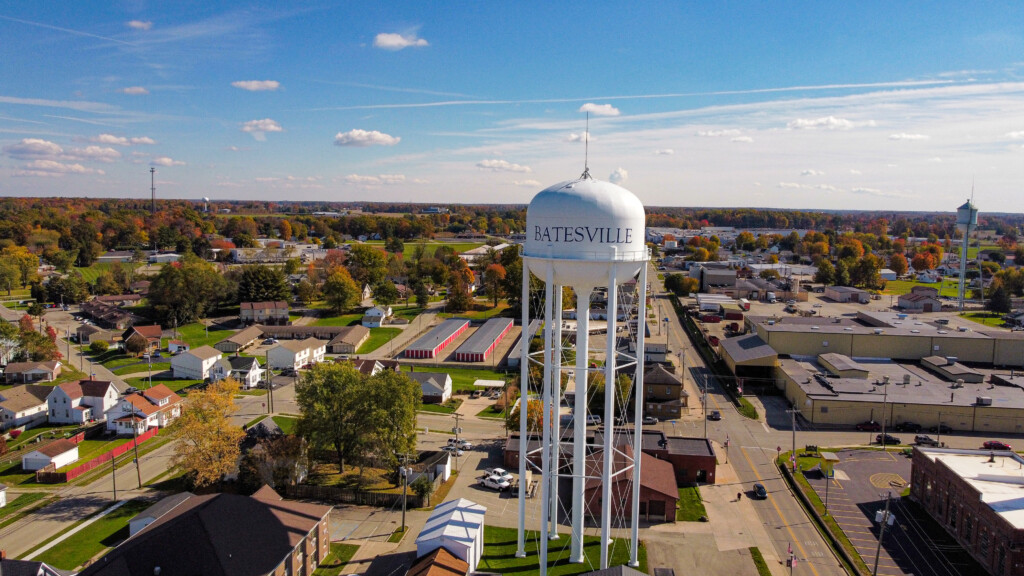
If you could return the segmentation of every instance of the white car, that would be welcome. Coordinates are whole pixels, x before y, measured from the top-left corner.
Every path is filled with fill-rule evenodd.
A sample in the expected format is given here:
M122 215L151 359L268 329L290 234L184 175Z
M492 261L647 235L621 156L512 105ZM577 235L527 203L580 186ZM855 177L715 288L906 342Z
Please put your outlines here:
M490 469L486 469L485 472L489 477L496 477L501 479L507 482L511 482L513 480L514 476L503 468L492 468Z
M589 414L587 417L587 425L598 425L602 424L602 418L598 415L593 414Z
M445 445L440 450L452 453L454 456L459 457L463 455L463 451L457 447L452 445Z
M481 486L495 490L502 491L510 489L511 485L509 481L494 475L481 478L479 482Z
M456 439L452 438L448 440L448 446L454 446L459 448L463 450L469 450L473 448L473 444L467 440L461 439Z

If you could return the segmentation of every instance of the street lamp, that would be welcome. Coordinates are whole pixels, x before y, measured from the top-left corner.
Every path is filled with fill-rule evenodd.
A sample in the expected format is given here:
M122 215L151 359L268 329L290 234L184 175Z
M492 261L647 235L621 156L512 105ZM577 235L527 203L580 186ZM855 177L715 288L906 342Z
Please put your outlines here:
M890 511L890 499L891 493L887 491L885 495L885 508L876 512L874 521L879 524L880 530L872 574L873 576L877 576L880 551L881 546L885 535L886 527L894 525L895 517Z

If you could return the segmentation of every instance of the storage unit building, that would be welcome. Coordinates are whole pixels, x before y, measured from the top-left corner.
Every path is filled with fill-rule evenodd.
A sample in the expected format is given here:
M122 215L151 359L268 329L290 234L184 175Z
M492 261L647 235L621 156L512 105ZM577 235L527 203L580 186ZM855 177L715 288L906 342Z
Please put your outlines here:
M461 335L469 326L469 320L456 318L452 318L444 321L414 342L404 352L406 358L415 358L419 359L434 358Z
M509 318L491 318L460 346L455 355L455 360L462 362L482 362L486 360L513 326L513 320Z

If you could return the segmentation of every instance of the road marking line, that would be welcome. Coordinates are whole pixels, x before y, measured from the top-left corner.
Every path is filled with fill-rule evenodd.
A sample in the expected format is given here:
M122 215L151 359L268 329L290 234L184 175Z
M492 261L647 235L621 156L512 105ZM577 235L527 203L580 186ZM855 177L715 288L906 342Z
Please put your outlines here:
M782 512L772 495L769 493L767 498L774 508L782 521L786 525L786 529L799 550L802 556L807 557L807 553L802 544L793 531L789 521ZM763 482L762 478L758 472L756 467L750 458L746 450L741 447L741 451L759 482ZM813 563L806 562L807 566L811 569L815 576L820 576Z

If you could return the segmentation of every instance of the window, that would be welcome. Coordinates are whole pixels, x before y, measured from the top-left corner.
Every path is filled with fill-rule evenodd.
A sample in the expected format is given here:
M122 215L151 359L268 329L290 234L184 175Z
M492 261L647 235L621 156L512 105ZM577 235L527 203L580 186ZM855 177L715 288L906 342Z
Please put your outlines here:
M948 524L955 534L957 522L959 507L955 504L950 507L947 517Z
M821 406L820 411L820 412L824 414L829 412L829 407L827 406Z
M989 531L985 527L979 528L978 537L978 553L981 558L985 559L989 556L990 535Z
M671 395L671 387L666 387L665 390L665 394L667 395Z

